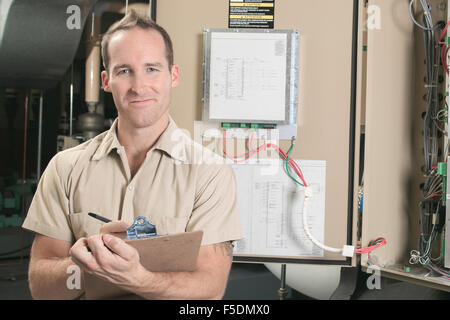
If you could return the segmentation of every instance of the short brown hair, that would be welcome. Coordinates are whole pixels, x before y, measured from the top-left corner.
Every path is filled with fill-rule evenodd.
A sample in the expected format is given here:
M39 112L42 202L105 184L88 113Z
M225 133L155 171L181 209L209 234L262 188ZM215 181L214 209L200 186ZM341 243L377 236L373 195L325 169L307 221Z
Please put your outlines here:
M139 27L143 29L152 29L160 33L164 40L165 45L166 49L166 56L170 70L173 65L174 58L173 57L173 48L171 39L166 30L152 20L148 17L144 15L138 13L134 10L130 8L130 11L120 20L111 25L105 34L103 35L101 43L101 52L103 61L103 65L106 71L108 72L109 63L108 46L110 40L113 34L118 31L123 30L128 30L134 27Z

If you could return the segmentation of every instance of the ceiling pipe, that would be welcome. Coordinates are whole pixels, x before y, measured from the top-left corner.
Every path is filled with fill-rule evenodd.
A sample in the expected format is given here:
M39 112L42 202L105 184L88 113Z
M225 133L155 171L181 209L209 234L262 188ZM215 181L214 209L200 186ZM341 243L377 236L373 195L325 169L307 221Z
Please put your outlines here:
M100 42L100 36L101 20L93 13L87 20L86 27L86 56L87 56L85 64L85 100L88 106L94 106L99 102L100 80L100 59L101 55Z
M127 3L123 1L119 2L120 1L103 1L97 5L95 9L96 15L99 13L97 13L97 9L98 7L101 12L102 10L101 14L104 12L113 12L117 13L126 14L127 8L130 10L132 9L139 13L147 15L149 14L149 5L151 4L141 3L136 3L128 4L127 6Z

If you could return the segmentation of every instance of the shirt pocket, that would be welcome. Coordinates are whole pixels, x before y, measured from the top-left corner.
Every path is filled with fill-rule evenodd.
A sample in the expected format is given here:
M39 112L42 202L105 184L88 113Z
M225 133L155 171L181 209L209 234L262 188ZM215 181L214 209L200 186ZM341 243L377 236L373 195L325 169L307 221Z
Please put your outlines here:
M190 217L171 217L164 216L158 217L150 218L150 222L156 226L158 236L159 235L163 235L181 233L185 232L189 218Z
M94 235L99 234L100 228L102 227L103 223L89 216L87 212L80 212L76 213L69 214L69 218L71 223L72 230L76 241L77 240L83 237L89 237Z

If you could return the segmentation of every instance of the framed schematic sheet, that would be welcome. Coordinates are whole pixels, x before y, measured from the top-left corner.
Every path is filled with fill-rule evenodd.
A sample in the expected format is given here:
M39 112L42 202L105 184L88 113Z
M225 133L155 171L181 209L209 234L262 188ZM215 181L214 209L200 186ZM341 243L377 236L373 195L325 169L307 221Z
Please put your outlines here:
M228 122L270 123L284 125L297 123L297 105L298 53L299 31L293 30L205 29L204 34L204 101L203 120L214 120Z
M235 242L234 261L252 261L248 259L256 256L258 261L275 261L279 259L291 258L292 260L305 258L314 259L323 259L324 251L314 245L304 232L302 218L303 213L304 187L300 186L291 180L285 172L284 161L273 159L261 159L250 162L233 164L238 190L238 205L241 222L242 239ZM312 189L313 195L308 208L308 230L319 241L323 243L325 239L324 229L325 223L326 169L326 161L304 160L295 160L301 166L309 185Z

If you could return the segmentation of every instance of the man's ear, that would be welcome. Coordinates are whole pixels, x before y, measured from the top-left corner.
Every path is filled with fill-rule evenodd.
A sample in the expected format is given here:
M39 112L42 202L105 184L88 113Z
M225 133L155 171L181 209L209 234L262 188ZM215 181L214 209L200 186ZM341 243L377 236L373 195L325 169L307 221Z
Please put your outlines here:
M104 91L107 92L111 92L111 90L109 86L109 76L107 72L106 71L102 71L101 74L102 86Z
M179 66L174 64L172 67L171 73L172 83L172 88L177 86L179 82L180 77L179 70Z

